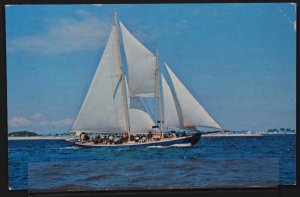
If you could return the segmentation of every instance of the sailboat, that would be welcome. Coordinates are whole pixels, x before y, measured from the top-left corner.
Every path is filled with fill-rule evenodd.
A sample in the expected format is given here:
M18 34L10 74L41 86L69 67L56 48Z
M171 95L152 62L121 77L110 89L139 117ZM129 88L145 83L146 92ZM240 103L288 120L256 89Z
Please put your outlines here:
M193 145L197 143L201 137L201 133L196 131L196 127L206 127L222 129L220 125L214 120L184 85L176 75L167 63L164 63L166 74L162 73L159 62L157 49L155 54L146 48L137 38L133 36L121 21L117 19L116 13L114 13L114 23L105 48L98 66L86 96L72 128L72 129L78 136L71 141L79 146L92 147L154 146L169 146L177 144L189 144ZM98 141L81 139L83 134L98 134ZM126 58L127 73L124 72L123 58ZM114 143L113 138L123 138L122 142ZM171 83L168 83L165 77L167 73L169 77ZM121 56L121 49L123 49L125 55ZM119 30L122 36L119 37ZM120 42L122 37L122 47ZM179 131L182 135L177 135Z

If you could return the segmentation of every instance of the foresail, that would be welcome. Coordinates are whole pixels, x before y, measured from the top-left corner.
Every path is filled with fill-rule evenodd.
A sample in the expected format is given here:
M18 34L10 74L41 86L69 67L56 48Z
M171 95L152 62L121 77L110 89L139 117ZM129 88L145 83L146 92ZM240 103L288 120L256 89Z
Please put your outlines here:
M119 70L119 57L120 53L117 47L116 32L116 28L114 24L111 32L105 49L97 69L94 76L86 97L78 115L75 121L73 126L73 130L95 131L106 132L119 132L126 131L126 125L124 109L122 103L122 87L120 75Z
M216 128L220 129L221 128L219 124L210 116L202 106L193 96L182 83L173 72L165 62L165 65L173 84L177 98L179 102L181 108L183 119L183 124L185 128L194 127L209 127Z
M179 119L173 95L167 82L162 74L161 73L162 85L163 98L164 116L164 122L166 127L169 128L180 128Z
M144 46L128 31L124 25L120 21L120 24L122 35L125 52L127 63L129 82L129 96L145 96L154 97L155 87L155 80L156 60L155 56Z

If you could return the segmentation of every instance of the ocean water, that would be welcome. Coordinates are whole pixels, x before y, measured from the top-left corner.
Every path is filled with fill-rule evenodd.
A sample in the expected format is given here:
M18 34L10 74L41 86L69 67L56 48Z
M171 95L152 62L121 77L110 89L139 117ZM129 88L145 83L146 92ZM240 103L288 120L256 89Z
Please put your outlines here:
M296 135L267 135L266 136L236 137L202 137L195 146L185 145L166 147L134 148L84 148L75 146L63 140L17 140L9 141L9 187L15 189L86 190L128 189L145 188L179 188L212 187L237 187L270 186L295 184L296 172Z

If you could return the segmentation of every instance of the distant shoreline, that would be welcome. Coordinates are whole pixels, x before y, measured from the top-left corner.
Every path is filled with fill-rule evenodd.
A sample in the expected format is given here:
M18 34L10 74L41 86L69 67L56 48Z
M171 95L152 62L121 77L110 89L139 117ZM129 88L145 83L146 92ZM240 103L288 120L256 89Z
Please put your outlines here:
M70 139L73 137L71 136L33 136L31 137L8 137L8 140L63 140ZM223 134L203 134L202 137L251 137L262 136L279 135L296 135L292 133L286 134L229 134L225 133Z
M247 133L243 134L234 134L222 133L224 134L218 133L220 134L203 134L202 137L248 137L263 136L281 135L295 135L294 133L278 134L261 134L257 133L251 134Z

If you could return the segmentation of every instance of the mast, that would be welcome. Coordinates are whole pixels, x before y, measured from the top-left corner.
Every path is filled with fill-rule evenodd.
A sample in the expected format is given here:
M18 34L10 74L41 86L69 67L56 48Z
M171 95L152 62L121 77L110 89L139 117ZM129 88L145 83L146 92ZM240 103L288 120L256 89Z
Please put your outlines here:
M160 67L158 61L158 49L156 49L156 56L155 54L156 60L156 73L155 71L156 79L156 96L158 100L159 112L159 119L158 123L160 123L160 124L159 128L162 133L163 131L163 114L162 110L161 93L161 80Z
M128 112L127 98L125 92L125 83L124 78L125 80L123 69L121 56L120 51L120 42L119 38L118 29L117 18L115 10L114 12L114 24L116 28L116 35L117 45L119 65L119 70L122 87L122 95L123 109L125 113L125 119L127 130L128 136L130 136L130 128Z

